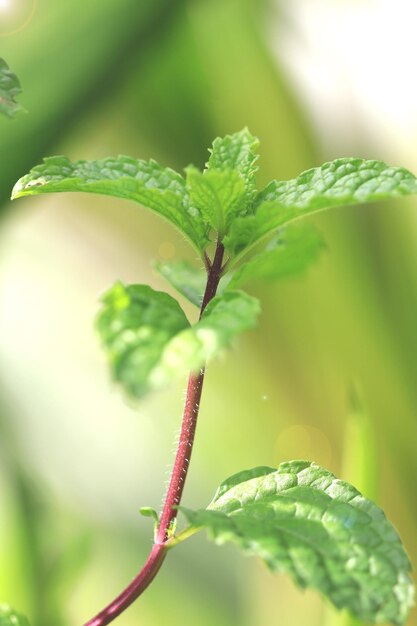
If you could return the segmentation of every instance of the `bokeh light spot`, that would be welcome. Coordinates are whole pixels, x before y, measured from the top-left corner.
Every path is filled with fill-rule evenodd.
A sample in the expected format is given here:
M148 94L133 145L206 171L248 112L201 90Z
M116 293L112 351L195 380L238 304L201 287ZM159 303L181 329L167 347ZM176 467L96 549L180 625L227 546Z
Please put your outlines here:
M0 37L4 37L16 34L28 26L31 22L36 10L37 0L0 0L0 11L1 15L0 26Z
M302 459L314 461L325 467L331 466L332 456L332 447L328 438L321 430L309 425L295 425L284 429L278 437L276 442L275 449L276 459L277 463L285 460L296 459Z
M161 243L158 250L160 257L164 260L168 260L172 259L175 255L176 250L174 245L170 242L164 242L162 243Z

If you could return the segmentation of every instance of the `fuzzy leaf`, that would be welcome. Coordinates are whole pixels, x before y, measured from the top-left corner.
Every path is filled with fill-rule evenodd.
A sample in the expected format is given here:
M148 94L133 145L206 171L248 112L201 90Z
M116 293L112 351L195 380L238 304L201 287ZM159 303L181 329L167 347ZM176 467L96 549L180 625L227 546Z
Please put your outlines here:
M16 102L16 97L22 92L19 80L15 74L10 70L6 62L0 57L0 112L10 118L14 117L19 112L24 110L18 102Z
M231 277L226 289L234 289L242 286L247 283L257 279L272 280L288 277L303 273L312 262L316 261L324 247L324 241L314 228L307 224L291 224L280 232L274 238L265 249L241 265Z
M255 327L260 310L259 301L243 292L239 291L231 291L222 295L216 296L207 306L200 321L196 324L180 333L168 343L162 355L161 362L153 372L152 379L154 385L158 387L164 385L171 379L179 375L185 375L190 370L198 371L204 364L225 349L231 347L233 340L242 332Z
M114 379L122 384L126 391L133 397L140 398L152 389L160 388L178 377L187 375L190 370L198 371L206 361L223 349L230 346L234 337L241 332L254 326L259 309L259 301L241 292L235 291L215 298L206 308L201 320L191 327L177 301L167 294L143 285L125 286L118 282L103 298L103 308L97 319L97 328L108 355Z
M9 606L4 604L0 604L0 626L29 626L29 622L27 618L13 610Z
M227 230L235 214L245 208L245 189L244 180L236 170L207 170L203 173L193 167L187 167L187 185L192 205L197 208L209 225L222 236Z
M193 511L181 508L194 529L206 528L210 537L219 544L231 541L237 544L248 554L260 556L273 571L288 573L299 586L316 588L330 599L338 609L345 608L361 620L372 622L390 622L396 625L403 624L413 603L414 589L410 576L410 563L396 531L379 508L372 502L361 495L352 485L337 479L328 471L308 461L292 461L281 464L276 471L270 468L257 468L232 476L220 488L207 510Z
M155 269L182 295L199 308L201 305L206 283L207 277L206 271L202 268L198 268L185 261L177 261L175 262L159 262L155 264Z
M153 369L159 361L164 348L173 336L190 325L177 301L166 293L155 291L146 285L132 285L126 286L118 281L102 298L103 308L97 319L97 329L107 352L114 379L122 384L126 391L134 397L139 398L146 394L151 388L150 377Z
M255 176L258 168L255 164L258 158L256 152L259 145L259 140L251 135L248 129L245 128L239 132L220 138L216 138L213 143L210 157L207 163L207 170L234 170L238 172L244 180L245 188L245 205L252 201L256 193Z
M126 156L121 156L95 161L78 161L73 163L63 155L44 159L43 164L37 166L17 182L12 193L12 200L22 196L69 191L78 191L95 193L133 200L163 216L181 231L201 253L207 243L206 228L197 209L191 208L183 177L170 168L163 168L153 160L147 161L139 160Z
M372 161L354 158L343 158L303 172L295 179L288 181L272 181L260 192L255 200L254 215L238 218L233 223L229 234L225 239L224 244L229 253L234 256L250 248L265 236L280 227L303 216L344 205L364 203L417 193L417 178L404 168L391 167L380 161Z

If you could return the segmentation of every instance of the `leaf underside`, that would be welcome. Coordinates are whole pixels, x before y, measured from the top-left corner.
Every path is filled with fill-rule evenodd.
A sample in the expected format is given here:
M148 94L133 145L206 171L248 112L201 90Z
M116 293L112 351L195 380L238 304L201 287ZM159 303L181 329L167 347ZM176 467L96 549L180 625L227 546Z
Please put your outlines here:
M241 291L233 291L213 299L206 309L200 321L191 327L177 301L166 293L156 291L145 285L124 285L119 282L103 296L103 307L97 319L97 329L107 353L114 377L132 397L140 398L150 390L163 387L178 377L185 376L190 370L197 371L210 359L229 346L239 333L255 326L259 310L259 302Z
M30 626L27 618L20 614L15 611L7 605L3 604L0 604L0 626Z
M155 269L182 295L188 299L191 303L200 308L207 280L207 272L202 268L198 268L190 264L188 261L182 260L183 261L163 262L155 263Z
M6 62L0 57L0 112L10 118L12 118L19 112L24 110L16 100L16 97L22 92L19 80L15 74L10 70Z
M194 529L206 528L210 537L219 545L231 540L249 554L260 556L272 571L288 573L299 587L313 587L325 595L339 609L346 608L359 619L375 623L390 622L396 625L404 624L414 600L414 589L410 576L410 563L396 531L380 509L348 483L337 479L328 471L308 461L292 461L281 464L277 470L265 467L257 468L234 475L221 485L209 507L205 510L193 511L180 507Z
M323 239L313 227L306 223L294 223L284 228L274 236L265 248L245 262L232 274L226 289L235 289L257 280L275 280L303 274L312 263L316 261L325 247Z

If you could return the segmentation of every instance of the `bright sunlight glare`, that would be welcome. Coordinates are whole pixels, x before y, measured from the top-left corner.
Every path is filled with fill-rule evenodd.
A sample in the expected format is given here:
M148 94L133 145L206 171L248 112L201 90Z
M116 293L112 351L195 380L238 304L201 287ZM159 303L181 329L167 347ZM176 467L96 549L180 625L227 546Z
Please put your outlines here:
M409 78L415 73L413 64L416 57L415 25L417 16L417 4L408 0L363 0L359 2L324 0L293 0L289 2L275 1L278 6L285 8L288 22L294 26L278 36L276 24L270 39L280 59L289 67L295 83L303 98L308 103L312 118L327 146L332 145L335 137L340 150L342 138L344 150L353 151L367 138L379 147L379 155L384 150L391 155L398 150L398 160L408 158L410 166L415 156L417 91L415 81Z
M0 0L0 10L4 10L9 8L10 6L10 0Z

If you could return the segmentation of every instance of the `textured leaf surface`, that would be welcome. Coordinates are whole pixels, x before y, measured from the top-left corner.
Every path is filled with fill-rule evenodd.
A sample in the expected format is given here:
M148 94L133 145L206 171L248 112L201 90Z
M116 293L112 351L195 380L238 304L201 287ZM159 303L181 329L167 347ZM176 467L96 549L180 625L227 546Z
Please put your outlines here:
M226 232L235 214L239 213L239 210L245 209L245 188L244 181L237 171L231 170L210 170L203 173L193 167L188 167L187 172L187 185L192 205L198 209L206 221L214 230L222 235Z
M125 286L118 282L103 298L103 308L97 319L97 328L108 355L114 378L121 383L127 392L138 399L152 389L160 388L178 377L187 375L190 370L197 370L222 349L230 346L234 338L241 332L254 326L259 312L259 304L257 300L241 292L235 291L215 298L207 307L201 320L191 327L177 301L167 294L143 285Z
M207 528L210 537L220 544L229 541L236 543L247 553L261 556L273 571L288 573L299 586L316 588L325 595L339 608L347 608L358 618L369 622L403 624L413 603L414 589L410 577L410 563L396 531L379 508L360 494L353 486L336 478L328 471L308 461L292 461L281 464L276 471L270 468L256 468L233 476L223 483L207 510L193 511L182 509L194 528Z
M80 191L108 195L135 201L161 215L175 226L201 251L205 248L207 241L205 233L206 228L197 209L190 207L183 177L170 168L163 168L153 160L147 161L139 160L126 156L121 156L95 161L78 161L73 163L65 157L57 156L46 159L18 181L14 188L12 195L13 199L23 196L68 191Z
M0 57L0 112L11 118L15 116L19 112L23 110L20 104L16 101L16 97L22 92L19 80L15 74L10 70L6 62Z
M191 369L197 371L206 361L211 359L224 349L230 347L234 339L242 332L255 327L260 308L258 300L240 291L231 291L213 299L206 308L200 321L196 324L173 338L165 348L160 365L154 370L153 381L156 386L161 386L175 376L184 375Z
M207 276L205 269L196 267L185 261L179 261L175 262L159 262L155 264L155 269L180 293L200 309L205 288Z
M131 395L138 398L146 394L150 389L150 378L152 371L161 357L163 350L170 339L189 325L187 318L176 300L164 292L158 292L145 285L132 285L126 286L121 283L117 284L103 296L103 308L97 319L97 329L107 352L114 379L122 384L126 391Z
M8 606L0 603L0 626L29 626L29 623L26 617L23 616L12 609Z
M417 181L415 176L405 169L396 167L391 167L380 161L373 161L354 158L343 158L303 172L295 179L288 181L271 181L258 195L255 200L254 214L234 220L229 236L225 238L225 247L233 256L250 247L275 229L303 216L344 205L363 203L417 193Z
M324 247L324 241L314 228L307 224L291 224L270 241L265 249L241 265L232 276L227 288L234 289L254 280L260 279L273 280L296 275L304 272L319 256Z
M207 163L207 170L235 170L242 176L245 186L245 203L248 204L254 197L256 193L256 185L255 176L258 169L256 162L258 158L257 151L259 145L259 141L256 137L252 136L248 129L245 128L239 132L220 138L216 138L213 143L210 157Z

